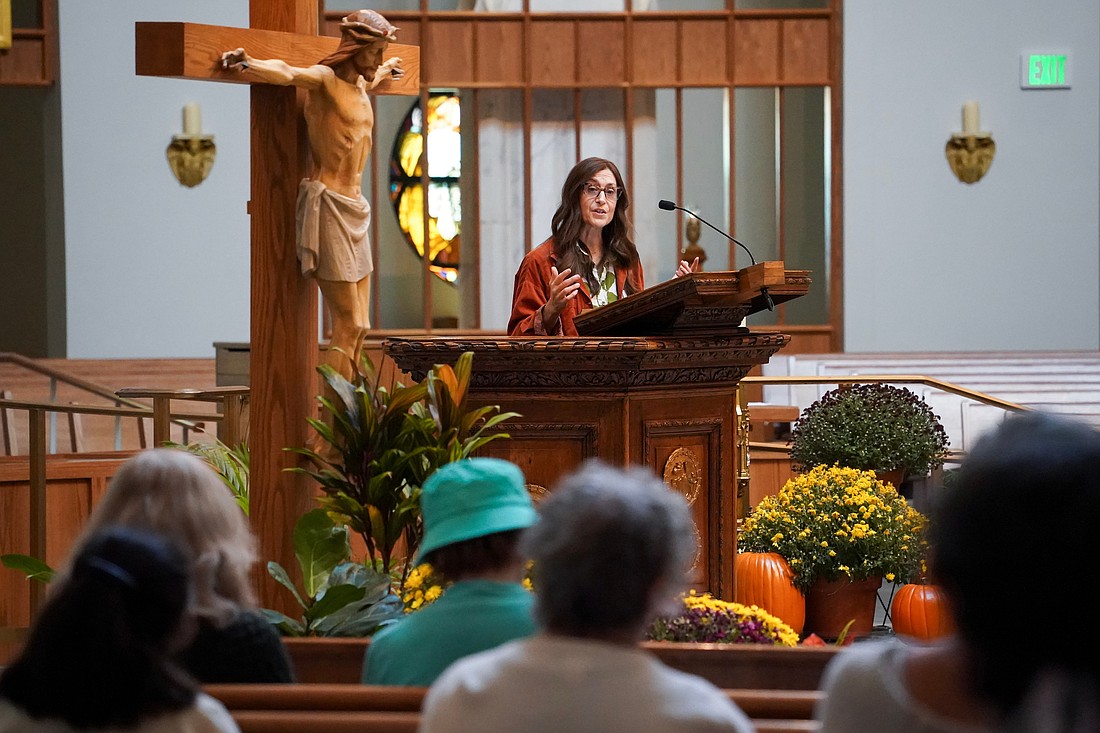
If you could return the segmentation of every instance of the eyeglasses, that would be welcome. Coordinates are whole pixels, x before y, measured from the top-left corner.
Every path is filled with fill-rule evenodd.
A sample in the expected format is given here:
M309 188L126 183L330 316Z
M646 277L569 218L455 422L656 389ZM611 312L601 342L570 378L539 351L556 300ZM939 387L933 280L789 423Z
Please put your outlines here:
M593 199L598 198L602 192L608 202L615 202L623 192L620 188L613 186L605 188L601 188L593 184L589 183L583 187L584 194Z

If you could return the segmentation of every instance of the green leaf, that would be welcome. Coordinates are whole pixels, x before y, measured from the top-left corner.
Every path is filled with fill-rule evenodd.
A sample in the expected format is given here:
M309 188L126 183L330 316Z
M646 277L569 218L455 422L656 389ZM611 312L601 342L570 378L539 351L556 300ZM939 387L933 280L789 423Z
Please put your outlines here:
M53 579L55 572L48 564L34 557L23 554L5 554L0 556L0 562L6 567L24 573L27 579L47 583Z
M316 622L344 608L350 604L356 603L362 600L364 596L364 588L343 584L327 588L306 613L307 622L311 628L315 626Z
M314 628L316 634L328 636L365 636L371 634L382 624L400 619L404 614L404 607L400 599L395 594L388 594L382 600L375 602L364 601L356 604L351 604L327 617Z
M270 575L279 583L291 591L300 606L304 609L308 609L308 605L303 599L298 590L293 583L285 569L278 563L270 560L267 564L267 569Z
M245 514L249 515L249 498L250 454L247 444L231 447L215 438L213 442L192 442L186 445L166 440L165 446L185 450L203 459L210 465L233 494L236 502Z
M398 383L387 389L378 384L378 373L366 354L351 379L346 379L328 365L317 367L329 389L317 399L328 414L326 420L308 419L319 436L335 449L326 460L307 448L293 449L313 462L314 469L293 466L290 470L313 477L325 495L319 502L332 515L362 536L371 563L381 560L380 569L387 574L408 560L395 551L403 536L420 537L419 487L435 470L446 463L465 458L492 440L509 437L506 433L488 432L516 413L501 414L497 406L466 410L466 397L471 381L473 352L465 352L453 366L435 365L422 381L408 386ZM415 547L404 547L406 554L415 551Z
M847 636L852 626L855 622L855 617L854 619L849 620L842 629L836 640L835 645L838 646L843 646Z
M306 628L299 622L286 616L280 612L264 608L259 611L265 619L279 630L281 634L285 636L300 637L306 635Z
M329 582L330 586L343 585L350 585L359 588L364 588L367 578L366 574L367 568L361 563L353 561L348 561L340 564L331 572Z
M292 534L295 553L301 567L305 593L310 598L316 597L318 590L324 586L333 568L350 557L351 549L346 527L336 525L324 509L315 509L306 513L298 521Z

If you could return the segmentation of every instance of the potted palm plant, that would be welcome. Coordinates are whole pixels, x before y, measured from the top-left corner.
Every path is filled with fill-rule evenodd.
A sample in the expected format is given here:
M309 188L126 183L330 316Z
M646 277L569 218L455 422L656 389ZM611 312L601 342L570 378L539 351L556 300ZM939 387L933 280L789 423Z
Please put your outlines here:
M308 419L325 448L291 448L308 458L312 466L288 469L310 475L321 487L320 504L337 520L343 522L360 535L367 549L367 561L382 573L400 572L402 584L420 541L422 529L419 507L420 489L427 477L443 464L467 458L493 440L510 437L495 428L518 413L501 411L497 405L468 409L467 396L471 377L473 353L465 352L454 365L435 365L421 382L408 386L399 383L390 388L380 385L377 372L367 355L351 381L326 364L317 367L335 398L322 396L318 398L332 420Z
M316 550L309 547L295 549L330 557L327 572L310 587L297 592L283 569L269 562L268 572L297 596L304 612L301 622L272 614L271 620L283 630L299 681L358 681L368 634L404 612L405 587L422 533L420 494L424 481L443 464L467 458L492 441L509 437L499 426L518 413L501 411L498 406L469 407L467 397L471 378L473 354L467 351L452 365L435 365L418 384L383 386L374 365L366 355L350 380L327 364L317 367L329 389L318 398L329 419L308 418L320 441L313 447L288 448L310 459L307 466L288 469L311 476L321 488L320 505L339 530L345 526L362 539L366 554L358 568L350 567L347 544L330 525L314 517L302 536L318 544ZM359 638L315 638L351 634Z

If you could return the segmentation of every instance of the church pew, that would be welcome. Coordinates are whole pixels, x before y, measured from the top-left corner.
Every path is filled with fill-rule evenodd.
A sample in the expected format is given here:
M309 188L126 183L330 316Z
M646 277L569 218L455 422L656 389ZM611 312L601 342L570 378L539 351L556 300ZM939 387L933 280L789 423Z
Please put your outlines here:
M384 711L403 712L419 712L427 689L423 687L415 687L345 683L298 683L292 684L264 683L260 684L212 684L203 686L204 692L222 701L229 710L263 709L268 710Z
M743 688L810 690L817 689L825 666L837 651L837 647L786 647L751 644L718 644L655 642L641 642L641 647L651 652L667 665L705 678L720 688ZM369 642L367 638L308 637L299 638L287 637L284 641L300 683L356 683L360 681L364 656Z
M720 644L657 642L645 641L640 646L655 654L666 665L704 678L722 689L817 690L825 667L839 649L834 646L812 647L786 647L758 644Z
M352 730L397 732L415 730L426 688L338 683L330 684L297 683L293 684L214 684L204 686L204 691L221 701L232 714L244 733L278 733L282 731L322 729L328 731ZM795 733L814 730L813 709L822 696L817 690L747 689L724 689L728 697L751 718L759 731L775 733Z
M751 718L758 721L764 719L772 720L785 719L812 720L814 707L823 698L823 693L817 690L746 689L739 688L724 690L729 698L735 703Z
M416 713L289 711L234 711L234 718L242 733L300 733L307 731L323 730L327 733L417 733L421 716ZM815 733L820 725L814 720L753 720L756 733Z
M231 712L242 733L302 733L308 731L324 731L328 733L416 733L420 722L420 712L358 711L278 710L242 710Z

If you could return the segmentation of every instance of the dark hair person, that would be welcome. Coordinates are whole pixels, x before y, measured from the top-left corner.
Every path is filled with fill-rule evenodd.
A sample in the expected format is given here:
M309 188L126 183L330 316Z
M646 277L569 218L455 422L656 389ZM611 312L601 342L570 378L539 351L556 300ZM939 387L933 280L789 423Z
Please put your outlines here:
M1024 733L1074 733L1100 730L1100 642L1086 629L1079 633L1060 627L1058 621L1089 579L1088 562L1096 555L1094 530L1100 523L1100 433L1086 424L1048 414L1030 413L1012 417L981 438L963 461L955 482L943 490L930 520L930 575L945 591L958 630L954 635L923 644L892 640L859 642L845 649L828 664L822 679L823 698L815 712L823 733L890 731L894 733Z
M256 542L245 516L227 487L205 460L184 450L172 448L152 448L137 453L121 466L87 521L82 537L97 532L102 526L123 525L153 532L170 539L187 556L191 585L188 613L197 629L189 645L179 653L187 671L203 683L247 683L290 682L295 680L290 659L278 631L257 611L250 573L256 561Z
M1050 604L1051 613L1059 614L1060 600L1075 597L1089 576L1090 559L1096 556L1095 530L1100 524L1100 433L1088 424L1049 414L1031 413L1011 418L977 444L963 463L956 486L946 494L931 523L932 570L951 600L961 638L970 650L972 685L1018 730L1067 731L1100 729L1100 641L1091 632L1048 634L1024 620L1028 603Z
M99 729L192 733L239 730L223 705L199 691L198 683L173 661L173 654L186 639L185 612L188 606L189 586L187 560L173 545L155 535L129 528L109 527L88 538L36 619L26 644L18 658L0 676L0 732L53 733Z
M618 168L609 160L591 156L577 163L569 173L562 188L560 203L552 219L550 237L525 256L515 276L512 312L508 329L510 335L577 335L572 319L582 311L603 305L644 289L644 276L629 217L630 198Z
M362 678L368 684L428 686L448 666L457 659L536 632L532 611L533 597L522 585L524 561L518 550L519 532L536 521L537 515L520 468L511 462L491 457L476 457L449 463L433 473L424 483L421 499L424 533L416 562L425 562L453 583L436 602L377 632L366 653Z

